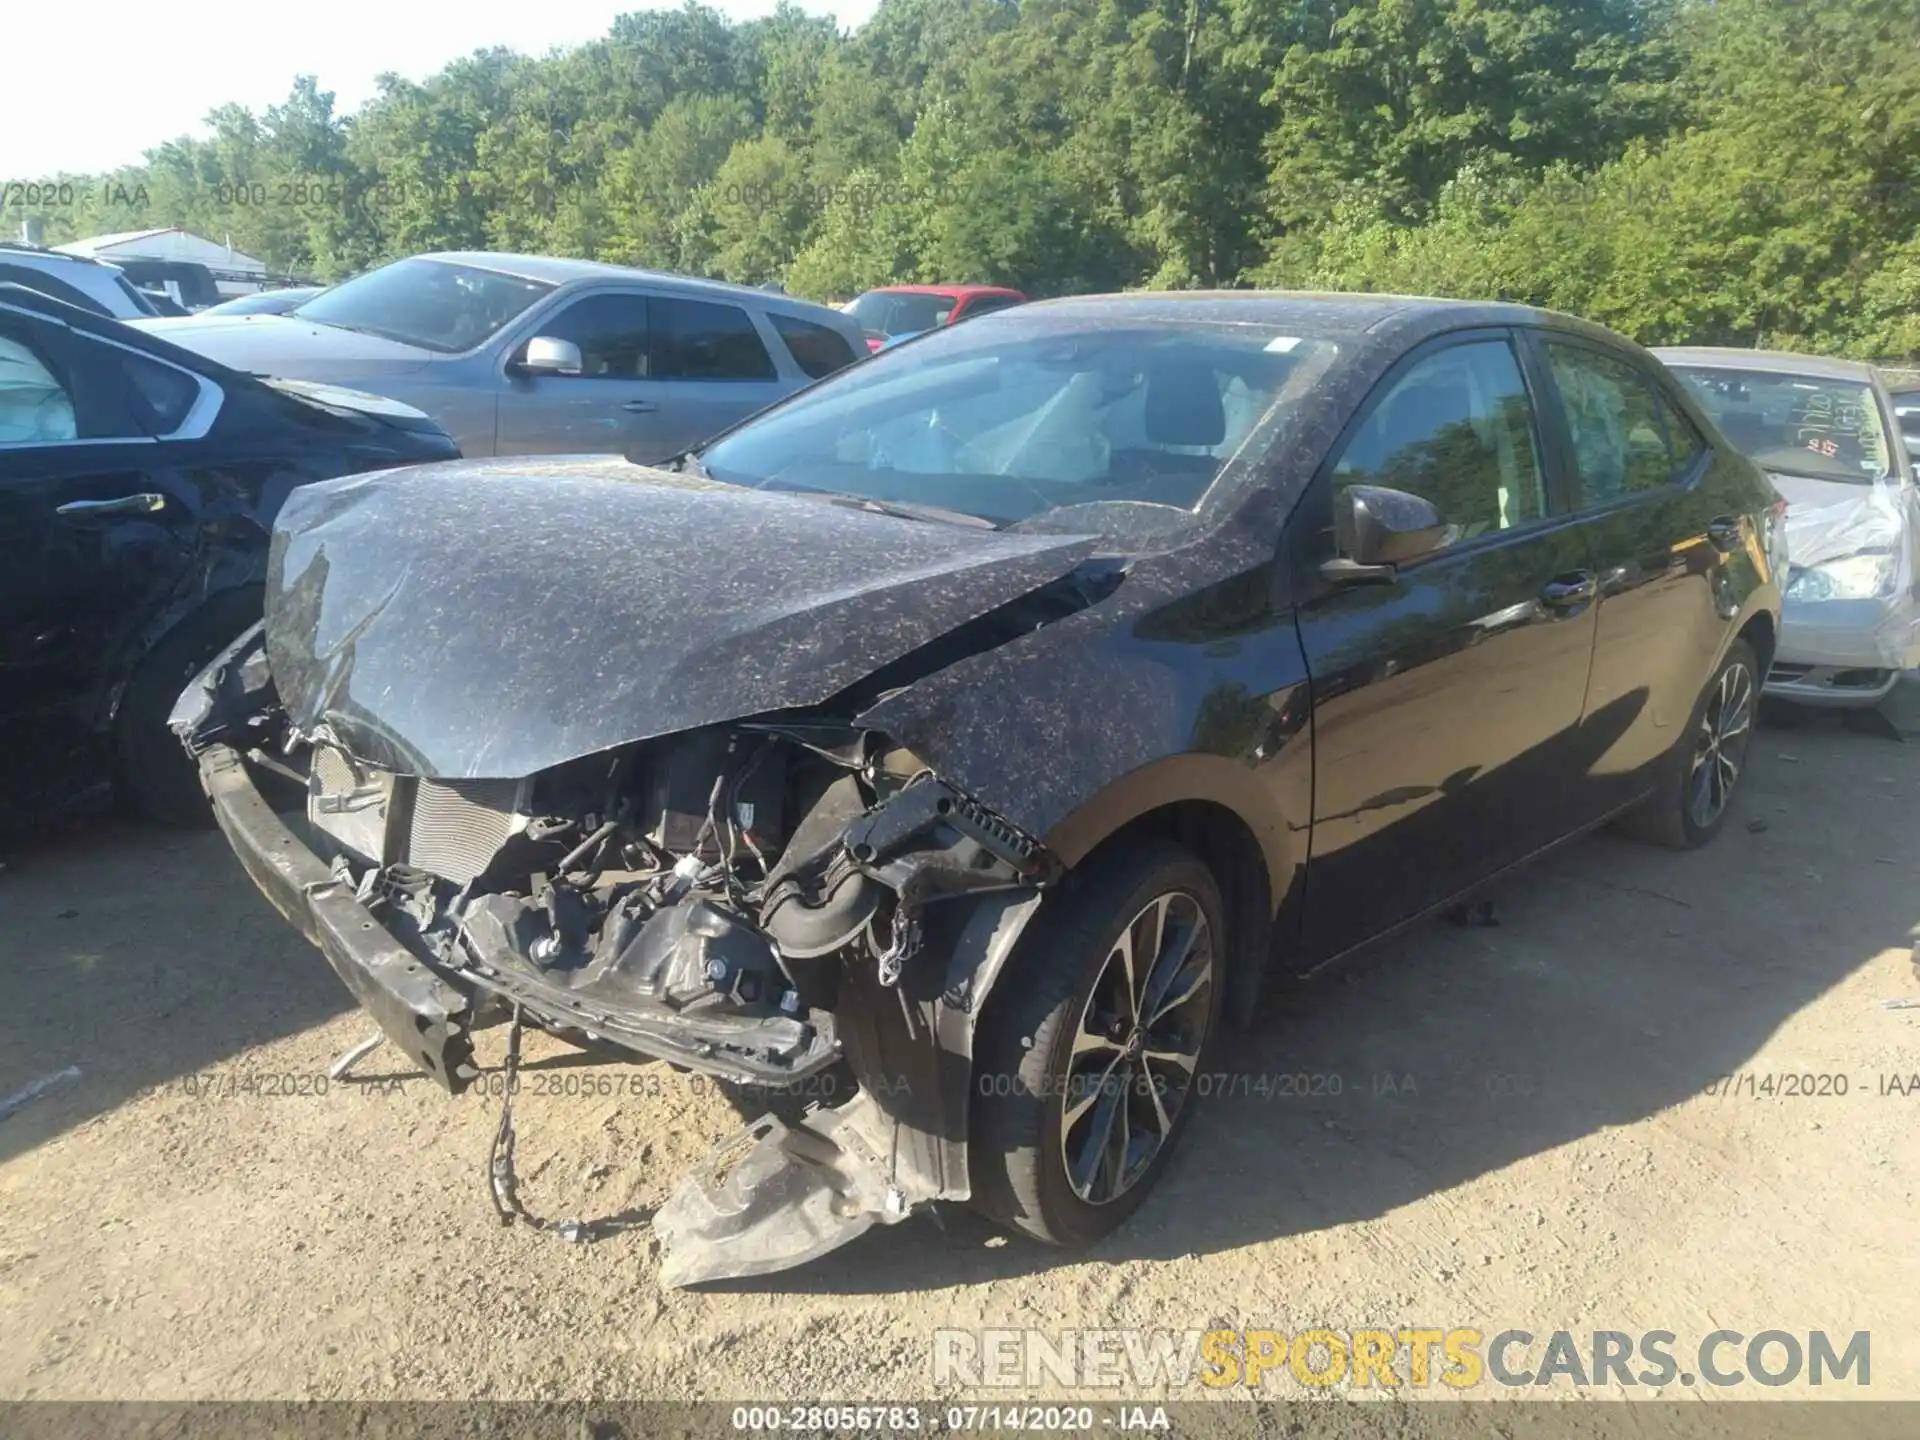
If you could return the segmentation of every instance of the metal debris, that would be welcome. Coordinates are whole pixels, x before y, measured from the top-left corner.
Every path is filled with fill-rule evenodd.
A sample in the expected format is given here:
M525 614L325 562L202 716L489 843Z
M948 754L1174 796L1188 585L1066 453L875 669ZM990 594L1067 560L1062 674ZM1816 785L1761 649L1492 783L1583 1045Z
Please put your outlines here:
M0 1102L0 1119L4 1119L33 1100L59 1086L82 1078L78 1065L70 1065L61 1070L36 1080Z
M357 1064L378 1049L385 1039L384 1032L376 1032L352 1047L338 1057L328 1071L329 1081L340 1081L346 1079Z

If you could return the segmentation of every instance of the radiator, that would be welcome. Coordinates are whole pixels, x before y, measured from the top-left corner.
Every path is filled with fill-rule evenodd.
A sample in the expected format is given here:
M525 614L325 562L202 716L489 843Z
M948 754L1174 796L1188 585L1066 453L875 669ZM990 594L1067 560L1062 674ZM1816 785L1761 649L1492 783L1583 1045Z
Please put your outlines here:
M502 845L526 823L522 803L525 780L424 780L417 781L408 830L407 861L412 867L464 886L485 871Z

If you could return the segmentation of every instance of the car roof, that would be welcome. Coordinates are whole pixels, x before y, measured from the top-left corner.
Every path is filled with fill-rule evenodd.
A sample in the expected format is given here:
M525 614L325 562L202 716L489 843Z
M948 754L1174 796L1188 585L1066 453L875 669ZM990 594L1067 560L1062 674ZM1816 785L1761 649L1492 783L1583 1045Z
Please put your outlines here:
M1874 383L1877 377L1874 367L1864 362L1790 352L1732 347L1656 347L1651 352L1664 363L1702 368L1735 369Z
M75 254L46 247L11 241L0 241L0 258L16 259L21 258L56 261L65 264L87 265L112 270L119 267L93 256Z
M1335 340L1388 331L1407 343L1450 330L1519 325L1548 325L1618 345L1632 343L1599 325L1560 313L1514 303L1356 292L1210 290L1204 291L1131 292L1035 301L977 322L1017 323L1045 316L1120 323L1140 321L1261 324Z
M767 309L790 309L801 312L823 311L828 308L787 294L682 274L582 259L495 252L433 252L407 258L463 265L558 286L585 280L608 279L654 283L739 300L750 300Z
M1023 292L1007 287L979 284L899 284L877 287L862 293L908 294L927 294L958 298L971 298L984 295L1022 296Z

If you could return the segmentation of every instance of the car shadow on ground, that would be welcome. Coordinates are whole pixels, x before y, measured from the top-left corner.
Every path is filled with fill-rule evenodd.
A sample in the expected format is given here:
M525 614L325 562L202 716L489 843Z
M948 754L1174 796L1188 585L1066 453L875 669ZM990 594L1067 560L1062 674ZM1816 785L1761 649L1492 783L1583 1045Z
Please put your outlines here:
M75 1065L79 1081L57 1086L0 1121L0 1161L10 1159L156 1085L211 1068L252 1047L316 1026L352 1008L353 1000L310 946L258 895L217 831L175 831L113 816L89 816L69 823L8 854L0 883L0 1098Z
M1156 1259L1220 1251L1372 1217L1607 1127L1635 1122L1697 1095L1718 1076L1739 1070L1786 1019L1885 949L1909 945L1920 910L1920 746L1898 746L1822 724L1761 731L1751 758L1750 784L1724 834L1704 851L1676 855L1602 835L1569 845L1500 889L1497 928L1421 925L1356 964L1283 995L1251 1033L1225 1035L1205 1068L1215 1078L1174 1166L1129 1224L1083 1258L1008 1238L960 1207L873 1232L807 1268L726 1287L799 1293L887 1293L990 1280L1067 1264ZM23 1153L142 1092L347 1013L353 1002L324 963L251 887L218 834L168 832L107 819L78 826L11 860L0 881L7 939L0 963L0 1097L73 1064L84 1076L0 1119L0 1161Z
M1605 833L1567 845L1500 887L1493 928L1422 925L1340 970L1283 994L1251 1032L1229 1035L1205 1066L1219 1077L1167 1175L1128 1224L1083 1257L1008 1238L966 1211L942 1215L944 1235L918 1220L869 1234L806 1269L741 1284L796 1293L883 1293L988 1281L1074 1263L1164 1259L1232 1250L1277 1237L1368 1219L1600 1130L1633 1123L1699 1095L1717 1078L1742 1069L1778 1026L1882 951L1913 944L1920 906L1920 746L1893 747L1825 723L1760 732L1753 747L1751 785L1716 843L1690 854L1649 849ZM1901 993L1917 993L1903 966Z

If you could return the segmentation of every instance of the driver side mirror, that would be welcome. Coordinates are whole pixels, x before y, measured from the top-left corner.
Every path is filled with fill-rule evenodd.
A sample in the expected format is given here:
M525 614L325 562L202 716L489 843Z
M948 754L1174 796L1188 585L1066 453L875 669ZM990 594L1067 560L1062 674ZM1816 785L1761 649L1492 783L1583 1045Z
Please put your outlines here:
M581 350L575 342L547 336L536 336L528 341L517 367L525 373L540 375L577 376L582 374L584 366Z
M1354 485L1336 490L1333 499L1333 526L1337 557L1321 566L1322 574L1334 581L1393 581L1399 566L1444 546L1453 538L1453 528L1445 523L1434 504L1421 497L1385 487Z

